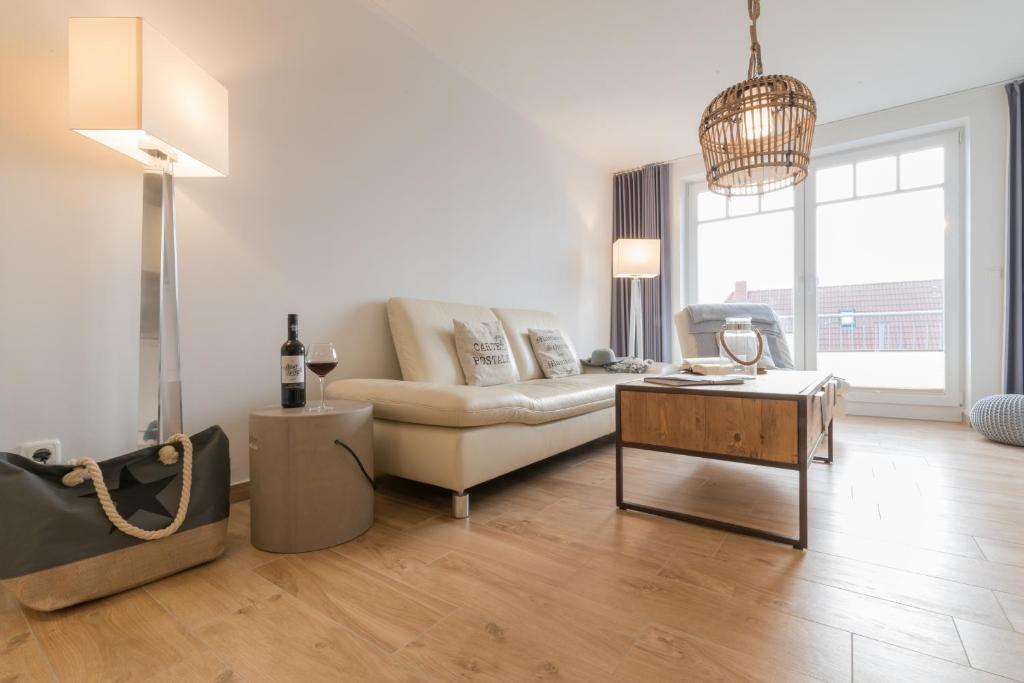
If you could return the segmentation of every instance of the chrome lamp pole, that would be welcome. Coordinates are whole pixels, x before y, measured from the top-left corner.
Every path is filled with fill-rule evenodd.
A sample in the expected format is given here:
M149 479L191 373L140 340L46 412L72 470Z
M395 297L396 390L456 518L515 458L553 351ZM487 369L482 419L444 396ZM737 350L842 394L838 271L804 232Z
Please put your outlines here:
M628 328L627 356L631 358L643 358L643 348L644 344L643 331L642 300L642 287L641 278L633 276L630 280L630 306Z
M182 394L180 377L179 320L179 301L175 220L173 157L159 149L146 149L152 160L143 172L142 248L141 261L139 377L139 442L146 444L166 442L169 436L183 431Z

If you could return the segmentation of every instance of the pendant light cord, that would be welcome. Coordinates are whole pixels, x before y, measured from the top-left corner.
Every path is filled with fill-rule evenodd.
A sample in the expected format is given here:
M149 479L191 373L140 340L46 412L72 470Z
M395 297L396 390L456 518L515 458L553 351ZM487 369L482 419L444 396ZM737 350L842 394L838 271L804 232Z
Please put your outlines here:
M751 43L747 79L763 76L763 68L761 51L761 47L758 41L756 23L760 13L760 0L748 0L748 12L751 23L749 29Z

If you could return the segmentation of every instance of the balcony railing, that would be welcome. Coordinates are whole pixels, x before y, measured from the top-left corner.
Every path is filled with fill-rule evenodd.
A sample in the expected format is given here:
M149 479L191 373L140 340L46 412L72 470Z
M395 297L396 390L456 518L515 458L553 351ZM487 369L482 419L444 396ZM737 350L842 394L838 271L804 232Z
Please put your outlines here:
M845 352L944 351L944 317L942 309L928 310L827 313L818 313L817 318L817 343L819 352ZM793 333L793 315L780 315L783 329L788 335Z

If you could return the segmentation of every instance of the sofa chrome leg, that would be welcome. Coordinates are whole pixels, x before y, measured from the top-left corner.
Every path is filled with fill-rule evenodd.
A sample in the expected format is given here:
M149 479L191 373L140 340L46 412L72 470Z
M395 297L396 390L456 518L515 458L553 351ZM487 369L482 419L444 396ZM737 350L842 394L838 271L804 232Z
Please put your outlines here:
M451 513L453 518L460 519L469 518L469 494L465 492L459 492L453 491L451 495Z

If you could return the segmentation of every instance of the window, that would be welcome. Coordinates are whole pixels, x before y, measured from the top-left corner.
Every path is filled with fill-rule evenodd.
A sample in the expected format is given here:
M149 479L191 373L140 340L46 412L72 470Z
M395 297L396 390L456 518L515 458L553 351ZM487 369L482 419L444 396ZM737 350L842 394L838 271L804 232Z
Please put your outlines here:
M945 177L944 148L940 146L849 163L821 162L812 182L815 188L816 286L816 316L817 364L861 387L919 390L945 390L944 300L945 264ZM856 327L849 310L858 310Z
M689 185L685 232L685 272L683 300L689 303L744 301L767 303L779 314L799 368L824 368L852 382L854 401L944 406L960 404L959 277L960 155L958 131L815 157L807 181L800 186L760 197L727 198L708 192L702 183Z
M848 309L841 309L838 313L838 319L840 330L852 330L856 325L855 311Z
M696 269L693 303L704 303L756 301L771 304L780 317L791 344L794 327L793 302L794 260L794 189L789 188L763 196L725 197L705 190L697 194L697 226L695 238L699 247L701 263L709 266Z

